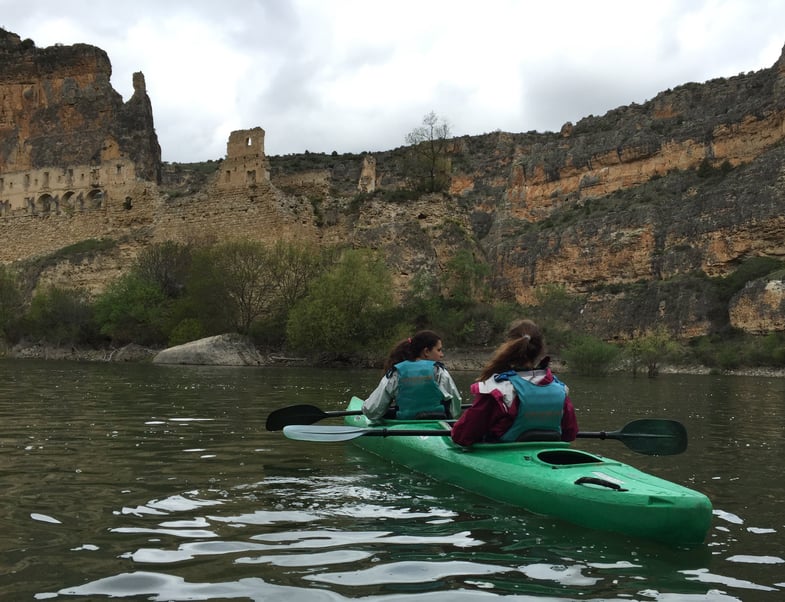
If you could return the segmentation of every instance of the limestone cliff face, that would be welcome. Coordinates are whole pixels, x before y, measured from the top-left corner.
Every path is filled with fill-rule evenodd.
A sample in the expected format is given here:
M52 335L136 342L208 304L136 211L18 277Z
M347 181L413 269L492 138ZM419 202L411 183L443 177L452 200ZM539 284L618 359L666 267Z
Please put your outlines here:
M138 175L147 180L158 182L160 165L160 151L153 125L152 110L141 73L134 75L134 95L126 104L110 84L111 64L104 50L85 44L37 48L31 40L22 41L18 35L0 29L0 172L18 172L46 167L70 165L94 165L126 156L135 162Z
M785 329L782 279L770 276L751 283L729 301L716 294L716 279L732 274L744 261L757 256L785 260L785 57L761 71L668 89L644 104L621 107L565 125L558 133L497 133L456 138L450 142L451 181L447 193L422 196L407 192L407 147L364 155L264 156L264 130L257 128L230 133L226 156L209 175L190 166L168 166L160 186L160 153L153 126L152 108L141 73L134 76L134 96L125 104L109 84L111 67L104 51L87 45L38 49L30 42L0 29L0 260L6 263L46 255L86 238L108 238L118 242L105 256L45 268L41 281L76 283L95 293L125 270L142 247L162 240L217 240L240 237L269 242L283 237L377 249L386 256L402 295L416 274L439 278L456 252L466 250L490 268L489 284L497 298L537 304L542 289L557 284L582 300L581 309L564 320L608 339L626 339L663 324L679 337L693 337L733 326L757 333Z
M536 304L538 290L547 285L563 285L568 291L585 296L585 307L572 321L607 338L628 338L663 323L678 336L696 336L730 325L755 331L781 329L782 307L747 290L747 306L764 305L762 326L742 317L741 300L734 311L710 301L711 279L726 276L751 257L785 258L785 57L772 67L753 73L665 90L645 104L617 108L600 117L589 116L575 124L565 124L560 133L499 133L454 139L450 151L453 168L449 197L438 211L443 224L450 220L471 232L462 245L490 264L496 295ZM422 229L414 227L421 208L414 203L390 204L379 210L380 192L404 187L403 149L375 154L373 163L357 156L354 169L355 179L348 182L321 164L322 187L347 195L365 190L371 181L378 195L359 204L359 216L350 232L352 243L382 247L400 274L414 272L426 265L437 274L446 254L436 252L438 238L416 238ZM273 172L292 177L292 162L272 157Z

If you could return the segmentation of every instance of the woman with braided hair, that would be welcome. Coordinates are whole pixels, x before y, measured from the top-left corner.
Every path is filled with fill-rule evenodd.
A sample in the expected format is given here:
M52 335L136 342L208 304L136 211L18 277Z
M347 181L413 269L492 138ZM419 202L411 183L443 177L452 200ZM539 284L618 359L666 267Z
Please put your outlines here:
M385 417L401 419L442 418L455 418L459 415L461 407L461 398L453 379L441 361L444 355L441 337L429 330L423 330L397 344L390 353L385 363L385 374L376 389L363 404L363 413L369 419L374 421Z
M548 366L550 357L544 356L545 348L543 336L538 326L530 320L520 320L509 329L506 341L499 346L476 382L472 384L473 403L453 426L451 437L456 444L467 446L479 442L507 442L531 440L555 440L572 441L577 437L578 428L574 408L569 396L568 387L554 376Z

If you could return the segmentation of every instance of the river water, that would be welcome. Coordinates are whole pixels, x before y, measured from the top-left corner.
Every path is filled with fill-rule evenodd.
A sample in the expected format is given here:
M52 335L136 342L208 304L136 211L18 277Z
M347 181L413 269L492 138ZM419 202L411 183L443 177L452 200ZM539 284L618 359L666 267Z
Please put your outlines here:
M655 379L620 376L594 379L566 376L583 431L617 430L630 420L647 417L673 418L686 424L691 442L683 456L656 457L634 454L620 442L579 439L577 447L606 455L706 493L715 505L712 526L703 546L674 547L576 527L534 515L410 473L346 443L303 443L264 429L269 411L294 403L311 403L325 410L341 410L351 394L366 395L381 376L376 371L198 367L0 360L0 600L267 600L457 601L470 600L568 601L577 600L693 601L782 600L785 590L785 488L781 460L785 451L785 379L730 376L663 375ZM473 373L455 372L458 387L467 392Z

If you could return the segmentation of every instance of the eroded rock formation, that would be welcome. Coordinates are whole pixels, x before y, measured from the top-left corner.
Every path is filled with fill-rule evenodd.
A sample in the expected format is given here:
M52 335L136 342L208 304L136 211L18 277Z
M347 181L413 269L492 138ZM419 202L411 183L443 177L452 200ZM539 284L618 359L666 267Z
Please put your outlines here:
M97 47L85 44L37 48L31 40L21 40L18 35L0 29L0 141L0 172L19 172L57 166L95 166L110 160L127 157L133 161L138 177L158 182L161 154L153 124L152 108L141 72L134 75L134 95L126 104L110 84L111 64L106 53Z
M490 268L494 295L527 303L537 303L540 290L556 284L584 301L573 322L605 338L627 338L664 324L677 336L698 336L729 324L757 333L785 329L782 282L773 277L748 286L728 304L708 293L714 279L729 275L749 257L785 258L785 57L761 71L668 89L646 103L616 108L599 117L589 116L554 133L496 133L456 138L450 144L451 181L447 194L407 195L406 148L361 155L264 156L264 131L259 127L230 133L226 156L210 177L197 178L184 166L170 167L159 187L160 153L153 126L152 108L141 73L134 76L134 95L126 104L108 83L112 68L104 51L85 45L39 49L30 41L0 30L0 198L0 260L7 262L44 255L87 238L116 240L118 245L77 265L56 265L43 270L41 278L80 284L94 293L124 270L144 245L165 240L216 240L241 237L270 242L282 237L378 249L384 252L402 292L416 274L430 274L437 280L457 251L467 251Z

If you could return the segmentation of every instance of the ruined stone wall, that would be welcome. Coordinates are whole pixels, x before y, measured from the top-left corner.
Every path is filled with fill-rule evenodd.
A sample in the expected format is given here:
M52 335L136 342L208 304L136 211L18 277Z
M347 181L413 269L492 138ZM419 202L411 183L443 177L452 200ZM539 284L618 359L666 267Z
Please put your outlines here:
M100 165L82 165L63 167L49 167L13 172L0 172L0 217L15 217L27 215L40 215L81 212L100 208L107 198L120 199L125 203L132 203L132 193L136 186L135 164L128 159L118 158Z
M213 183L220 189L231 189L239 187L253 187L270 181L269 169L264 151L264 140L265 132L260 126L252 129L238 130L231 133L228 140L226 157L222 163L219 176Z
M282 239L319 241L319 231L315 224L314 207L307 199L285 194L270 183L263 148L263 129L232 131L227 146L227 157L209 183L199 193L169 198L154 183L134 178L134 164L127 161L111 161L97 168L31 170L2 176L7 193L0 193L0 198L7 198L8 212L0 221L0 261L6 263L43 256L87 239L111 238L119 242L117 248L104 256L87 260L78 276L73 265L49 266L41 276L41 282L72 286L77 283L90 292L100 292L106 284L126 271L140 251L149 244L171 240L186 243L210 243L235 239L246 239L269 243ZM93 202L76 203L82 197Z
M314 222L313 208L309 203L285 195L267 183L253 187L219 188L215 187L197 195L169 200L161 200L156 208L153 226L153 242L172 240L180 242L217 242L227 240L246 239L272 243L281 239L291 239L318 241L319 234Z
M264 151L264 129L257 127L231 132L228 140L226 157L208 185L197 194L170 199L163 198L156 204L153 222L153 242L172 240L183 242L214 242L233 239L245 239L268 242L284 239L318 240L318 233L315 223L313 207L307 200L283 193L270 182L268 163Z
M88 239L113 238L121 239L130 237L137 228L151 225L158 196L157 187L150 183L134 181L105 193L105 188L96 188L95 196L86 198L84 205L70 204L74 197L56 203L52 200L47 211L43 207L45 196L36 198L41 208L30 212L24 209L20 213L0 218L0 262L7 263L39 257Z

